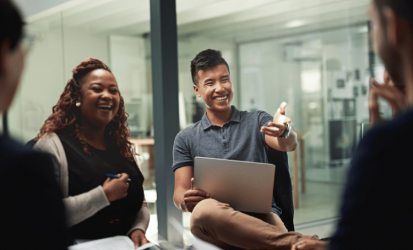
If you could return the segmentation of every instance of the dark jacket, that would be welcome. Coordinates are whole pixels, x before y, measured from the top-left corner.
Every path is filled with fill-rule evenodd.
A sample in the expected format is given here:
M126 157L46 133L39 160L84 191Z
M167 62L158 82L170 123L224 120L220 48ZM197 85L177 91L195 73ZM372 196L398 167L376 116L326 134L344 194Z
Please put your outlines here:
M65 222L64 207L62 201L62 195L54 177L52 163L48 156L31 150L7 138L0 136L0 232L0 249L51 249L56 250L67 249L68 240Z
M392 121L380 124L370 130L364 137L354 155L348 175L341 208L341 217L337 230L331 240L330 249L410 249L410 239L413 234L413 180L413 110L399 115Z

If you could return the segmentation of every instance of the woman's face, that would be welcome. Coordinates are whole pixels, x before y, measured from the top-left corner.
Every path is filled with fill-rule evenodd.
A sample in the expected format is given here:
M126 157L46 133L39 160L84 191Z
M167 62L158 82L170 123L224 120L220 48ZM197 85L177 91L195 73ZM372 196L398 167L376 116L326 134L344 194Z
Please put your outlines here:
M81 104L80 106L82 122L86 125L93 127L100 128L105 127L116 115L119 109L120 101L120 94L115 77L109 72L103 69L96 69L87 74L84 78L81 88Z

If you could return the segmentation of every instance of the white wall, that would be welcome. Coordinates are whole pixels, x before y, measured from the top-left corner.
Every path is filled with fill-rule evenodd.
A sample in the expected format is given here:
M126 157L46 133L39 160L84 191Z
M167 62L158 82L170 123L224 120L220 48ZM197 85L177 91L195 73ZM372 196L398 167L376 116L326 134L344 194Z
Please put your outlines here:
M60 14L57 14L32 24L28 25L28 31L35 33L39 37L26 58L26 64L21 83L18 92L11 108L8 113L10 133L15 138L23 142L27 141L34 138L38 132L45 119L51 114L52 106L56 104L60 94L63 89L65 80L63 76L63 57L62 34Z
M88 31L80 29L66 29L62 24L61 14L59 13L29 24L28 27L29 32L36 34L37 38L34 44L26 58L26 64L21 83L15 99L8 113L10 133L15 138L22 142L26 142L34 138L38 133L40 128L49 115L52 113L52 108L57 102L68 80L71 76L71 70L84 59L90 57L98 58L107 63L109 60L108 48L109 46L107 37L102 35L91 35Z

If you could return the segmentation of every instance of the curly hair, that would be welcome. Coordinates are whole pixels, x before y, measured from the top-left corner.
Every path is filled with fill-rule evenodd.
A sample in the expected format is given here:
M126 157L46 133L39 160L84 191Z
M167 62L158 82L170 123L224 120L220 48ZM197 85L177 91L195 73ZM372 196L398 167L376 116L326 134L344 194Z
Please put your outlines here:
M97 69L103 69L111 73L112 73L108 66L99 60L91 58L87 58L72 70L73 76L68 82L56 105L52 107L53 112L46 120L35 140L36 141L46 134L58 131L69 126L72 126L77 138L84 145L83 150L85 153L90 154L87 143L83 134L80 129L82 125L81 120L80 109L75 104L81 97L81 87L84 82L84 77L89 73ZM116 144L120 151L121 155L130 161L134 161L134 155L136 155L133 144L129 141L129 131L127 121L128 115L125 111L123 99L119 92L120 98L119 109L115 117L105 128L105 141L108 145L114 143Z

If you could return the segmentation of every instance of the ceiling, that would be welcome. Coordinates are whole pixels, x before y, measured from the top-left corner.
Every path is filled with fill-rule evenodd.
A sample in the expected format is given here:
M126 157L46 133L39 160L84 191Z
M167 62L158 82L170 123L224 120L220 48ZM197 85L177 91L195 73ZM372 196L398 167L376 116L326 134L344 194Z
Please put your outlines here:
M253 39L263 39L273 37L279 37L316 30L323 30L363 23L368 21L367 10L369 0L176 0L178 32L180 39L196 36L239 42L249 41ZM64 27L68 28L85 29L92 33L105 34L134 35L141 35L150 32L150 21L149 0L84 0L78 5L62 11Z

